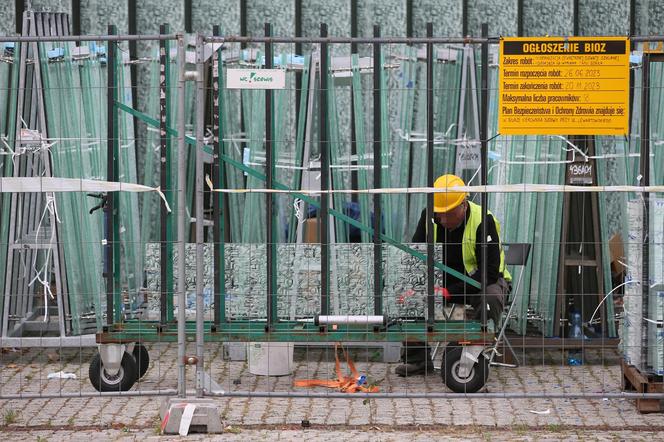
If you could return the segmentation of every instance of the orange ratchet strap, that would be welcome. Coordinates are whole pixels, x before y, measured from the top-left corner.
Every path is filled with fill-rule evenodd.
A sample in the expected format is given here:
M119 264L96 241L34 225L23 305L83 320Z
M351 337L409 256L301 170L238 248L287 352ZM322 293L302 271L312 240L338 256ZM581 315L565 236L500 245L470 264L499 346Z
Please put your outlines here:
M378 386L363 386L364 379L360 377L354 364L347 352L338 342L335 346L335 355L337 380L319 380L315 379L295 380L293 384L297 387L324 387L337 389L342 392L351 393L359 392L368 393L379 392ZM338 352L340 346L351 373L350 377L342 375Z

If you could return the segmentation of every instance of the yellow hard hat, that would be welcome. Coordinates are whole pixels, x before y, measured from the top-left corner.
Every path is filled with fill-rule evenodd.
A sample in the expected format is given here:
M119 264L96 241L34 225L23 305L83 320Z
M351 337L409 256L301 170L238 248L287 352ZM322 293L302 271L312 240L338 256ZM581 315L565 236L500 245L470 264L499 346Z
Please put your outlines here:
M461 204L468 195L466 192L444 192L439 193L434 193L434 212L442 213L450 211ZM466 186L462 179L455 175L449 174L438 177L434 183L434 188L443 188L459 186Z

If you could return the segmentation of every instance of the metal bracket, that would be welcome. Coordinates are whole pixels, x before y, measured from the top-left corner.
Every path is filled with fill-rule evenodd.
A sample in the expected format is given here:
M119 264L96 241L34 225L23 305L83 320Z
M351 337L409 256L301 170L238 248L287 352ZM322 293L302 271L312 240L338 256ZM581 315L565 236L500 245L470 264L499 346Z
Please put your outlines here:
M462 352L460 359L458 375L462 378L468 377L472 370L474 365L478 362L485 348L486 347L474 345L472 346L464 346Z
M102 362L104 371L108 374L112 376L117 374L121 366L121 362L125 351L127 351L129 346L122 344L98 344L98 348ZM134 344L130 343L132 352Z
M202 386L203 390L207 393L218 394L223 394L224 392L223 388L215 381L212 378L209 373L203 371L201 374L201 378Z

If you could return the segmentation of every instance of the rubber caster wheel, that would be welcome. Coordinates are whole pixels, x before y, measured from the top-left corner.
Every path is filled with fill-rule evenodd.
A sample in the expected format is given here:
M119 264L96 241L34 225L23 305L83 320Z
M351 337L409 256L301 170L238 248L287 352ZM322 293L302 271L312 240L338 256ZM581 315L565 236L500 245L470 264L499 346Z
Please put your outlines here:
M89 367L89 378L92 385L95 389L101 392L108 392L127 391L131 389L138 377L138 369L136 361L133 356L125 352L122 358L120 370L115 375L111 375L104 370L100 354L98 352L93 358Z
M147 348L142 344L136 343L133 350L132 354L137 364L138 378L139 379L143 377L147 371L149 367L150 360Z
M459 342L453 341L452 342L448 342L443 349L443 356L448 349L452 349L460 346Z
M474 393L478 391L485 385L488 378L489 370L489 361L482 354L478 358L478 362L475 362L469 373L465 374L460 373L463 347L459 346L453 346L448 344L443 354L441 374L444 384L451 390L456 393Z

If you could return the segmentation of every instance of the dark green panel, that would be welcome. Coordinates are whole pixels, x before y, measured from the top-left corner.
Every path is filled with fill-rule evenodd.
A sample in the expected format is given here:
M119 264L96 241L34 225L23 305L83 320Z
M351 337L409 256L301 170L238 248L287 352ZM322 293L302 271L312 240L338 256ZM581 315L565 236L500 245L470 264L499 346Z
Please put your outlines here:
M358 34L362 37L369 37L373 36L373 25L380 25L382 36L406 36L406 0L366 0L358 2Z
M518 28L517 11L517 0L478 0L468 2L468 34L477 37L481 36L481 23L488 23L490 36L502 35L503 36L516 36Z
M635 22L636 20L635 31L636 35L660 35L664 30L664 2L651 0L636 0Z
M15 0L5 0L0 3L0 35L10 35L15 34L16 27L15 24L15 17L16 13L15 8Z
M247 342L262 341L285 342L367 342L438 341L472 341L493 342L493 336L484 335L481 331L479 323L472 321L452 321L435 323L431 332L427 332L424 322L398 323L389 327L377 326L375 330L364 325L328 327L323 331L312 323L282 322L276 324L272 333L265 333L264 323L243 321L234 321L219 325L215 333L210 332L211 323L207 322L204 326L206 342L235 341ZM172 326L161 333L157 331L157 323L145 321L128 321L116 330L98 335L98 342L106 343L135 341L154 342L175 342L177 338L176 328ZM190 320L187 324L187 341L193 341L195 337L195 323Z
M213 25L219 25L223 35L240 35L240 0L219 0L212 2L208 0L192 0L192 32L199 32L211 35Z
M431 0L426 0L422 1L413 1L413 37L426 37L426 23L432 22L434 36L447 36L458 37L462 35L462 0L443 0L439 1Z
M630 2L623 0L581 0L579 4L579 35L627 35L629 32L629 22L630 24L629 10Z
M80 14L81 26L81 35L90 34L94 35L107 34L107 25L112 24L117 26L119 33L123 34L129 32L128 23L128 0L107 0L103 1L95 0L80 0L81 8Z
M525 0L523 14L524 36L536 36L551 35L568 36L573 35L574 26L573 13L573 0Z
M248 35L253 36L264 36L264 23L272 23L272 35L285 36L294 36L295 32L294 21L295 17L294 0L248 0L247 5L247 27ZM275 47L275 53L278 51Z

